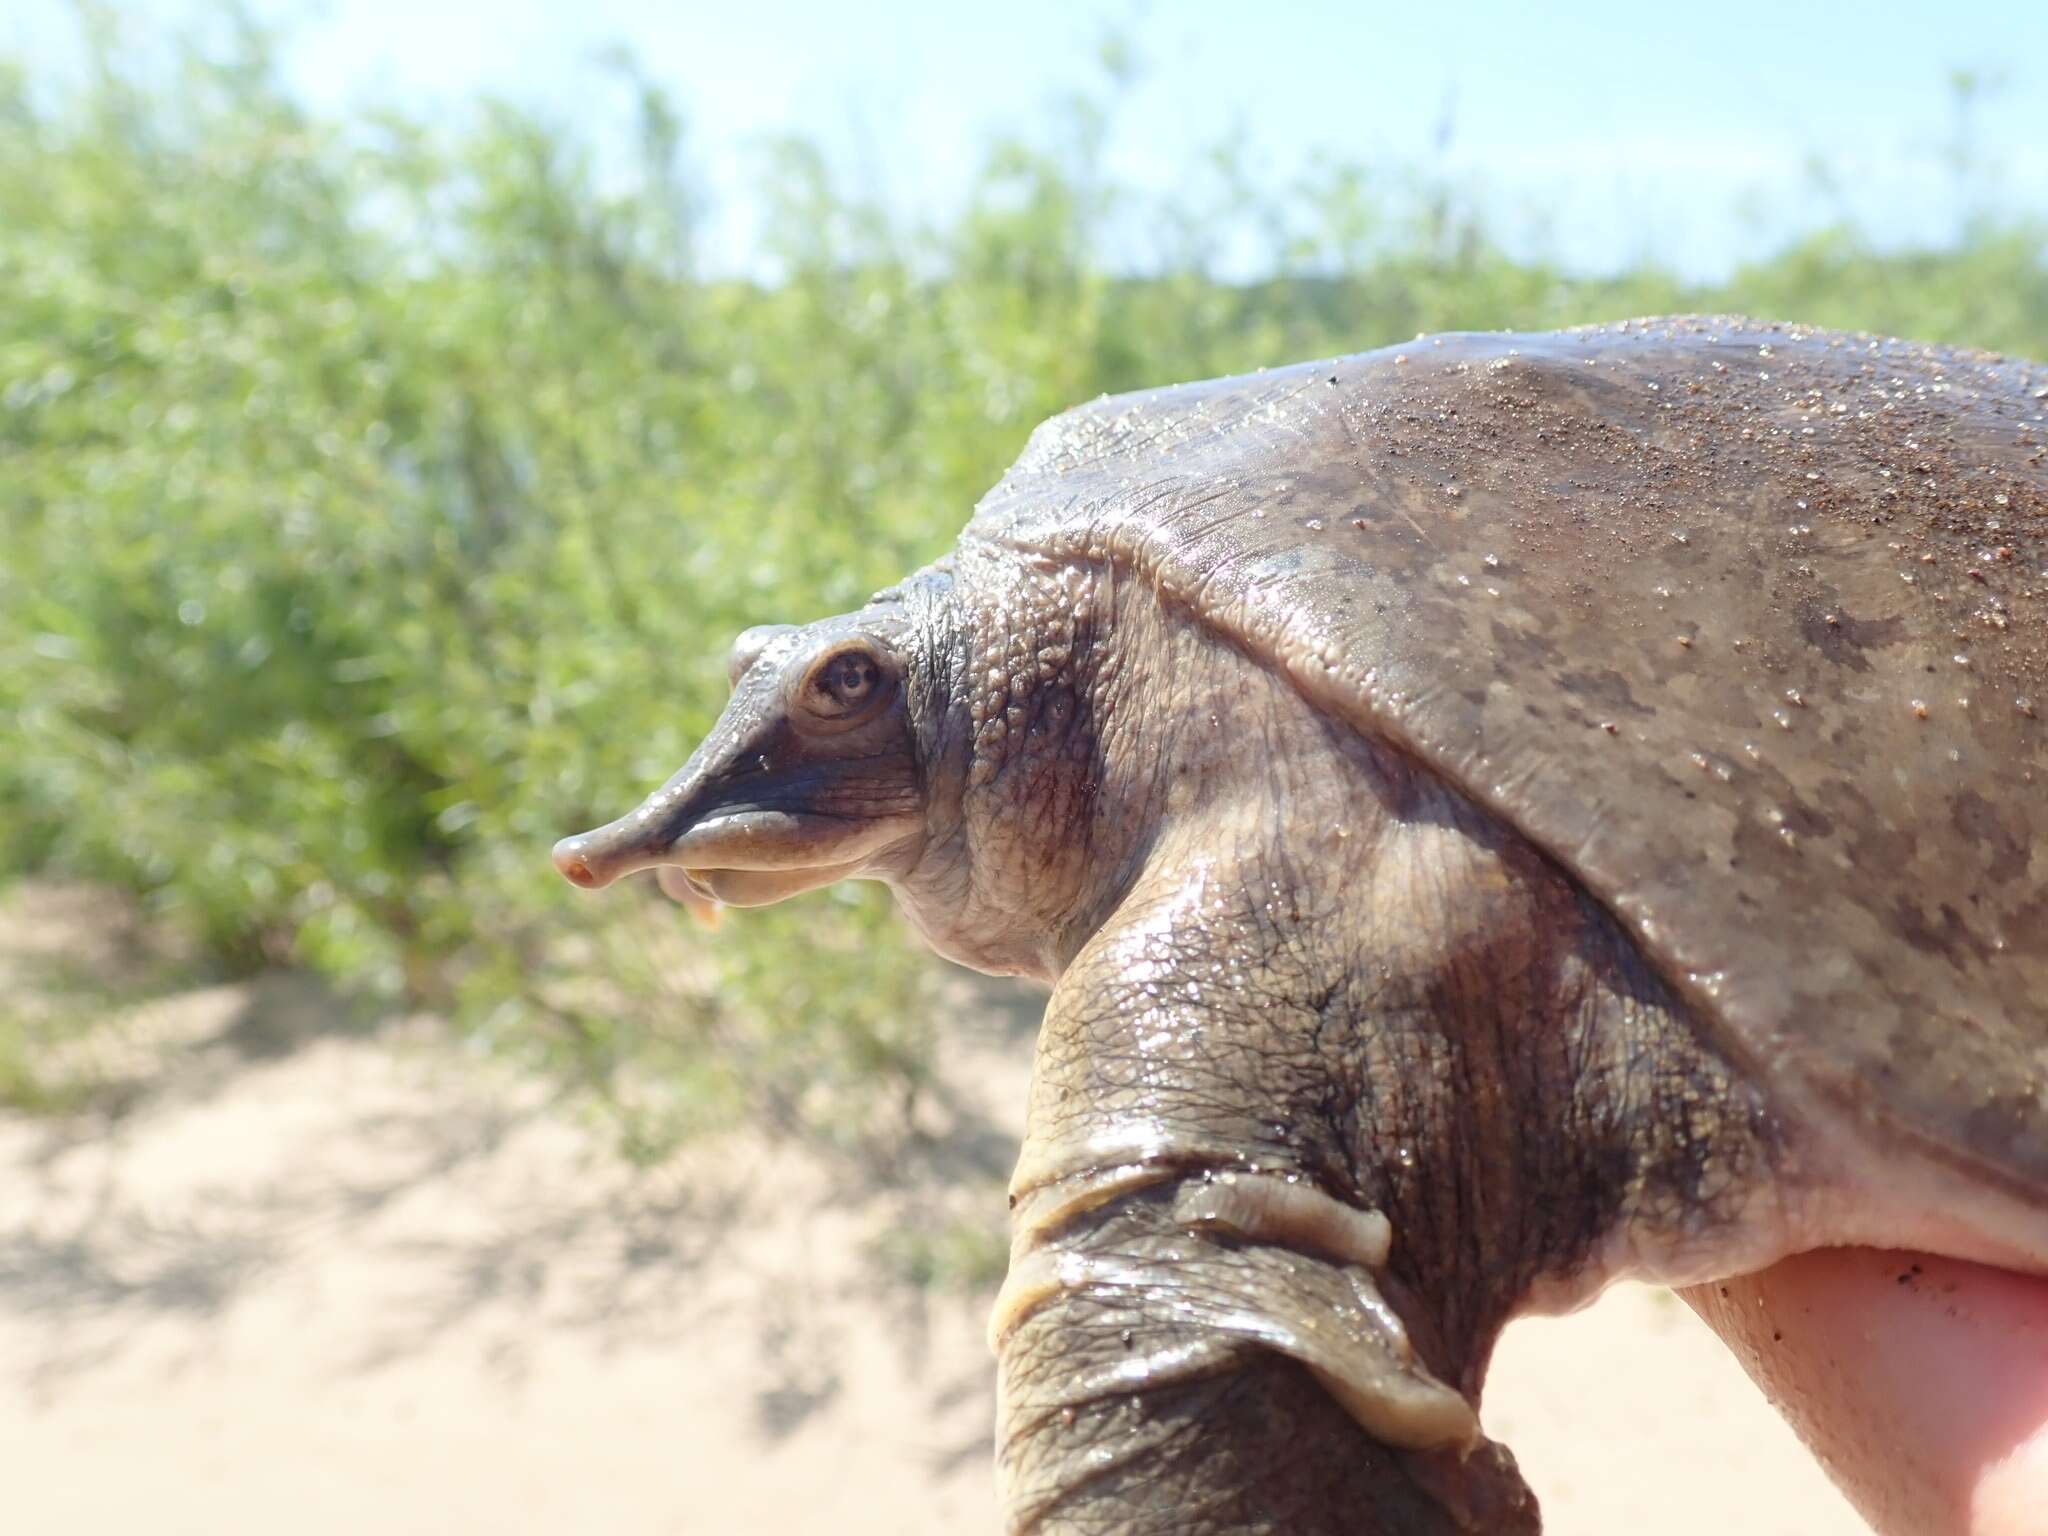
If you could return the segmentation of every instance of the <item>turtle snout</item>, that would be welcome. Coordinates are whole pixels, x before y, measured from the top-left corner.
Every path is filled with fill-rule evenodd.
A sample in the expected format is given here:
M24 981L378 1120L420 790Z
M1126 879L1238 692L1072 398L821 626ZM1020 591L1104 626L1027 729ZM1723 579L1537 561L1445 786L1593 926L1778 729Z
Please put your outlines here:
M584 889L594 889L604 884L593 868L585 852L585 835L580 834L560 839L553 847L552 858L556 868L571 883Z
M560 840L551 849L555 868L572 884L587 890L600 889L623 877L667 863L679 839L701 819L718 794L718 777L712 765L727 755L714 738L701 745L682 768L631 812L601 826Z
M570 883L584 889L598 889L612 882L620 872L615 866L618 860L606 858L602 849L596 846L599 833L591 832L563 838L553 846L552 858L556 868Z
M556 868L572 885L591 890L602 888L623 877L660 864L675 841L677 829L674 818L657 815L650 807L645 807L598 828L560 840L553 846L552 857Z

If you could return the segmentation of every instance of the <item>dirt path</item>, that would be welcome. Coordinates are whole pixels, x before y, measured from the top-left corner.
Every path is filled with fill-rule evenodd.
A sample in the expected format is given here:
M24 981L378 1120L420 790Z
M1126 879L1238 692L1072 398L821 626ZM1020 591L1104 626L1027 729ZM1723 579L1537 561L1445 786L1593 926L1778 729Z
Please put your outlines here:
M990 1488L991 1371L980 1335L988 1297L931 1295L895 1275L874 1249L892 1228L932 1225L997 1194L1023 1099L1023 1049L1015 1029L990 1020L954 1042L949 1078L978 1090L926 1167L878 1180L829 1158L728 1140L654 1173L637 1173L539 1086L458 1054L430 1029L352 1030L315 986L285 976L158 1004L152 1039L179 1043L172 1080L113 1121L0 1118L0 1462L8 1530L26 1533L492 1533L960 1533L997 1529ZM1862 1530L1711 1337L1668 1295L1625 1289L1574 1320L1519 1325L1505 1343L1488 1404L1489 1429L1515 1446L1559 1533L1854 1533Z

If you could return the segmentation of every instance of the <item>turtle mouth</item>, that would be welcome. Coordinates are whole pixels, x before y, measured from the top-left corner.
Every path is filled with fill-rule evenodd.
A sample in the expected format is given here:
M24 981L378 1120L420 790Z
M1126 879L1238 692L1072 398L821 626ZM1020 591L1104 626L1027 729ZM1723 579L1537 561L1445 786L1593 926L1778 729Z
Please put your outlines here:
M697 914L722 906L750 907L767 905L859 874L864 861L856 860L836 863L771 869L696 868L667 864L656 869L657 884L667 896Z
M743 899L750 890L766 890L795 878L813 876L819 884L855 871L900 831L887 821L857 820L817 813L748 809L717 812L687 828L665 848L650 849L647 863L661 869L672 868L716 898L735 905L760 904Z
M663 892L700 918L713 919L721 906L761 906L859 874L905 829L893 818L855 820L811 812L795 813L754 808L717 812L671 836L660 824L659 808L643 810L590 833L563 840L555 849L555 864L572 883L591 889L638 871L652 869Z
M688 907L715 906L719 904L719 899L710 888L709 879L717 871L707 870L693 870L680 866L671 865L658 867L656 871L657 885L670 899Z
M872 849L864 845L884 841L865 827L852 827L828 817L748 812L717 816L688 830L655 865L656 881L662 892L707 925L716 925L722 907L763 907L855 875L865 866Z

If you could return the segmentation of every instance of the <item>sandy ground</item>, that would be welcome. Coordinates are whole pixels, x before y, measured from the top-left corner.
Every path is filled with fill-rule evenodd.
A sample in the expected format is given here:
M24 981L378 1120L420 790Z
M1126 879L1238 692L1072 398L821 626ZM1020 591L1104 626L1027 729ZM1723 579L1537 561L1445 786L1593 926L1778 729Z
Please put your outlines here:
M354 1025L309 981L285 975L151 1004L134 1030L177 1064L115 1118L0 1119L0 1463L8 1532L332 1533L952 1533L997 1530L989 1475L992 1375L981 1334L989 1298L921 1292L875 1255L893 1227L935 1224L998 1197L1022 1107L1026 1034L1000 1008L961 1025L946 1064L949 1082L971 1086L918 1160L887 1170L732 1138L652 1172L633 1170L543 1087L462 1055L421 1024ZM1669 1294L1627 1286L1576 1318L1520 1323L1505 1338L1485 1407L1489 1432L1514 1446L1556 1532L1845 1536L1864 1530L1713 1338Z

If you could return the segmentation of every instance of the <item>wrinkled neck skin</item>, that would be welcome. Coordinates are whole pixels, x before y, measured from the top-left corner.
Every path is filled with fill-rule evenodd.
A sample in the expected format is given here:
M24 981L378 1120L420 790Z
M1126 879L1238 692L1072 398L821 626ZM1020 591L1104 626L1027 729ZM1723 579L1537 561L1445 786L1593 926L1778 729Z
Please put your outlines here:
M1738 1268L1743 1231L1767 1249L1783 1225L1770 1192L1788 1157L1770 1109L1711 1048L1606 915L1540 854L1392 750L1324 720L1270 666L1103 571L1017 564L1004 597L966 620L945 716L926 739L938 784L929 836L897 893L934 945L968 964L1057 982L1035 1065L1027 1138L1014 1183L1013 1286L997 1322L1005 1402L1000 1451L1012 1531L1368 1532L1533 1529L1533 1507L1499 1447L1395 1450L1362 1429L1293 1359L1244 1343L1242 1317L1210 1328L1200 1318L1246 1261L1228 1239L1191 1235L1175 1212L1191 1184L1252 1169L1290 1179L1391 1223L1391 1256L1377 1282L1428 1372L1475 1403L1497 1332L1515 1312L1576 1305L1622 1269L1680 1279ZM1252 1292L1272 1329L1311 1332L1334 1268L1325 1254L1271 1252Z
M973 604L955 601L951 567L936 568L906 589L906 613L936 643L914 648L940 660L924 684L919 743L927 807L926 833L912 860L889 877L908 920L938 953L985 973L1026 977L1050 986L1127 892L1157 822L1148 788L1130 782L1138 756L1111 715L1127 702L1118 681L1117 600L1113 585L1081 570L992 561L975 575Z

